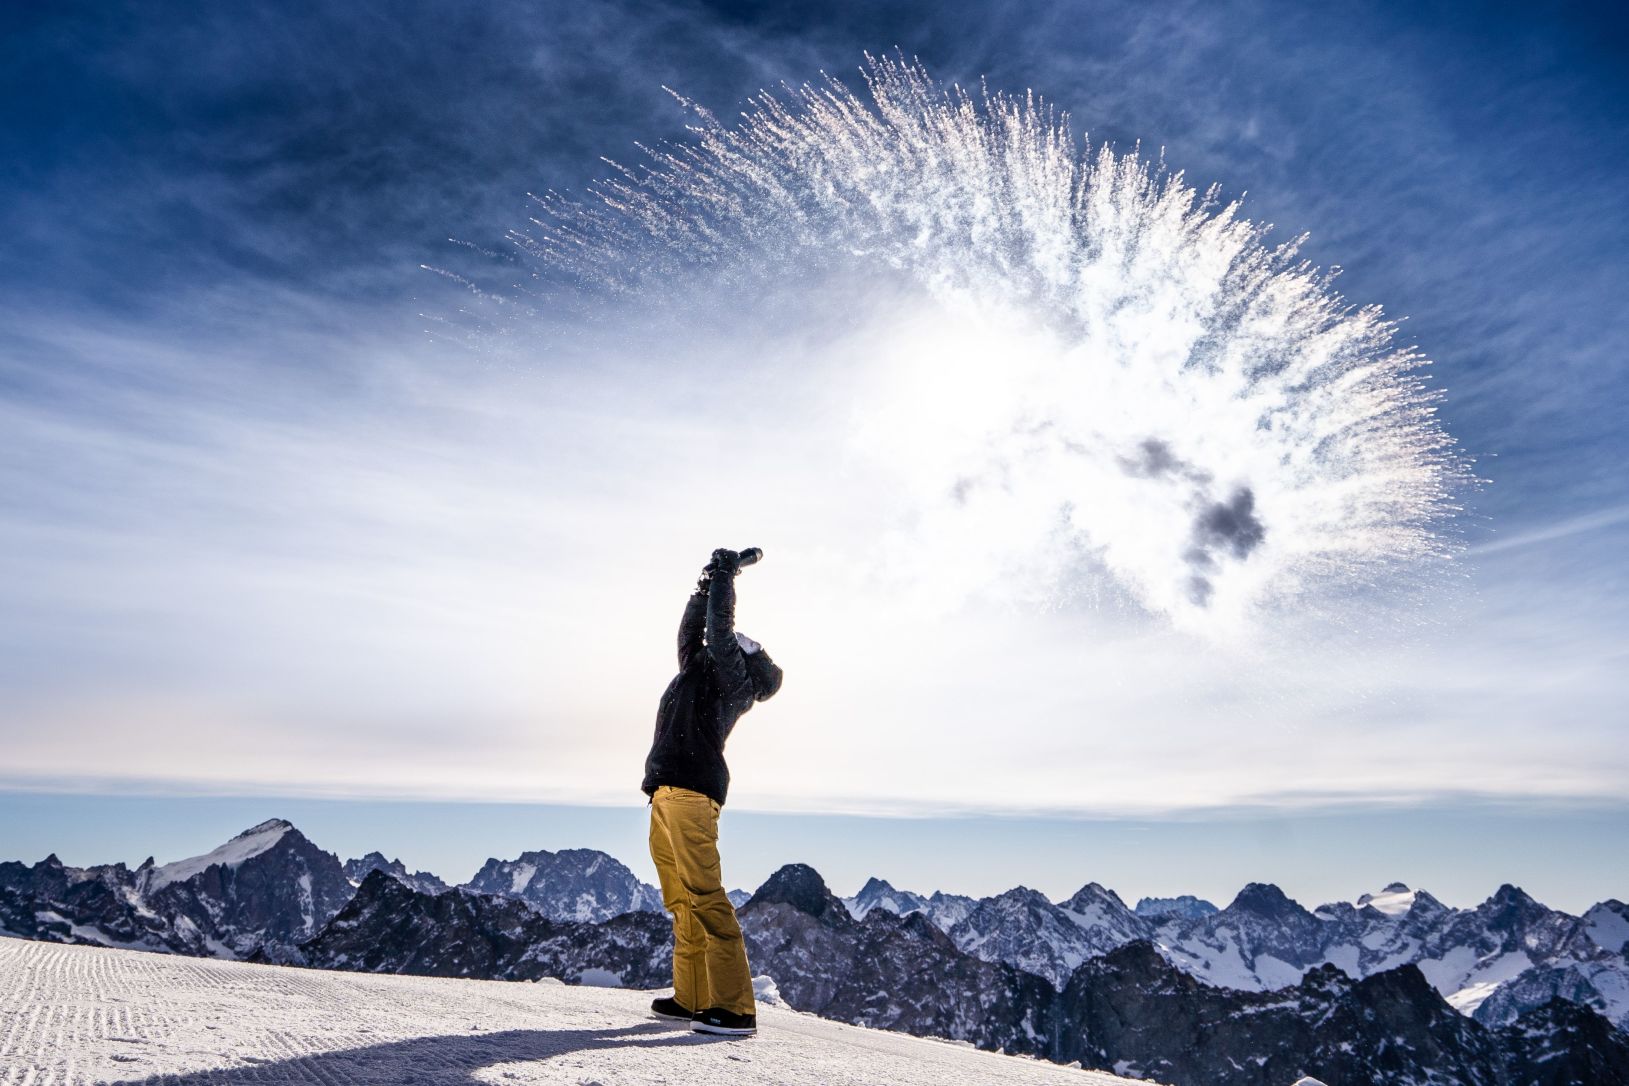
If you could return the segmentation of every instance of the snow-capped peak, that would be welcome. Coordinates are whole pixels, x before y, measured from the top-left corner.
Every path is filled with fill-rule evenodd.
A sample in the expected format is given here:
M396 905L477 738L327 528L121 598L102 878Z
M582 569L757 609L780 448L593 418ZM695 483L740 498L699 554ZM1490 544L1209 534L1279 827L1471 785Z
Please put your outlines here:
M1357 898L1356 905L1360 908L1368 906L1387 916L1399 916L1407 913L1413 908L1417 893L1401 882L1393 882L1376 893L1366 893Z
M1629 955L1629 907L1614 899L1597 904L1585 913L1583 918L1589 938L1603 948L1616 953Z
M1121 913L1130 911L1118 894L1096 882L1089 882L1063 903L1061 907L1082 913L1094 906L1102 906Z
M152 869L145 889L151 892L173 883L185 881L215 865L234 867L273 848L287 833L294 829L291 823L281 819L272 819L250 828L209 853L163 865Z
M844 900L845 906L854 918L861 919L875 909L902 916L915 912L924 911L928 900L916 893L899 890L886 881L872 876L854 897Z

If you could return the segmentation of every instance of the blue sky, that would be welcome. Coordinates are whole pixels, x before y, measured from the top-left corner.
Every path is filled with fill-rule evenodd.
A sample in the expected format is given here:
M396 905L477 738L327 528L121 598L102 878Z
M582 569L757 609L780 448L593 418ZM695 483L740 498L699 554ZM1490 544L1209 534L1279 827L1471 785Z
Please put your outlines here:
M419 265L507 267L447 243L450 236L496 252L527 214L527 191L578 189L644 144L684 134L668 85L727 118L761 87L855 72L863 52L903 48L942 79L1045 94L1094 139L1158 149L1196 184L1215 182L1319 265L1340 265L1345 296L1407 318L1403 335L1433 360L1445 424L1487 479L1461 523L1470 549L1453 585L1422 605L1417 627L1330 631L1327 656L1238 658L1084 615L960 614L921 631L896 613L881 626L912 641L919 673L903 683L876 648L856 662L819 655L847 616L806 606L765 564L749 628L806 676L736 753L738 817L839 843L865 818L878 872L917 886L996 890L1005 879L1071 890L999 863L1047 825L1159 824L1152 851L1091 835L1063 884L1097 877L1131 895L1189 887L1218 897L1252 877L1316 898L1342 892L1341 854L1224 846L1235 870L1168 878L1195 863L1196 817L1288 826L1330 817L1353 842L1394 842L1396 869L1419 869L1421 839L1464 840L1428 887L1497 887L1559 835L1579 842L1569 867L1547 856L1531 890L1573 907L1629 890L1607 847L1629 828L1624 550L1629 536L1629 486L1624 481L1629 214L1620 193L1629 153L1625 16L1613 7L1203 4L908 5L448 4L174 7L85 3L6 13L0 71L0 583L0 785L58 800L0 828L4 856L44 854L39 818L72 820L78 794L156 793L550 803L588 840L636 773L676 608L695 560L731 531L781 549L790 579L810 541L756 536L774 522L638 485L670 451L723 433L701 403L707 369L625 370L567 344L522 367L469 355L424 332L462 296ZM151 840L80 860L205 849L175 817L151 817ZM965 835L968 816L995 835L936 872L908 864ZM810 516L845 524L863 514L797 475ZM408 862L472 870L493 847L474 842ZM773 867L783 833L762 831L740 846L750 871ZM809 451L727 431L791 463ZM490 837L507 840L513 809L490 807ZM1395 834L1399 809L1418 819L1419 837Z

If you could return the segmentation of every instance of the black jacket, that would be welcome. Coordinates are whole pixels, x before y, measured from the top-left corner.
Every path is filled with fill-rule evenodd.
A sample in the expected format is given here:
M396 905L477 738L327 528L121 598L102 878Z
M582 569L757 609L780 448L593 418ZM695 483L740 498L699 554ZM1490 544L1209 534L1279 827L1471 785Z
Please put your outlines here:
M733 622L735 591L732 578L721 576L711 579L707 595L693 594L686 606L678 634L678 673L670 682L661 699L656 720L654 740L646 762L642 790L649 796L661 785L681 787L705 794L723 806L730 781L723 748L739 717L754 705L755 696L745 657L735 638Z

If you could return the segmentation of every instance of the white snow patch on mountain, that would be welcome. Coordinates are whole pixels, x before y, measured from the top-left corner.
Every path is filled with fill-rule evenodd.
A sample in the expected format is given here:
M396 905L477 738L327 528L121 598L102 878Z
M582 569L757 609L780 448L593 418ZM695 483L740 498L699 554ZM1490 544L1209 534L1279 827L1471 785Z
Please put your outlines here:
M1498 989L1498 982L1485 981L1471 984L1450 994L1445 997L1450 1006L1464 1015L1469 1016Z
M293 828L291 824L279 819L273 819L255 826L208 853L157 867L151 870L146 887L149 893L172 883L183 882L215 865L234 867L271 849Z
M422 1086L467 1086L471 1083L643 1086L655 1082L727 1082L734 1086L924 1086L954 1082L1001 1086L1127 1086L1124 1078L815 1018L765 1001L759 1008L760 1033L747 1041L711 1038L649 1016L651 993L616 989L320 971L186 958L0 938L0 1068L5 1081L133 1083L161 1078L172 1086L241 1086L267 1082L418 1083Z
M1447 1002L1462 1014L1470 1015L1501 985L1533 967L1533 962L1525 952L1517 951L1477 958L1473 949L1461 946L1456 948L1441 958L1420 960L1417 964L1429 983L1444 995Z
M536 872L536 866L529 863L518 863L512 871L511 894L520 895L530 883Z
M1585 913L1583 917L1589 938L1599 946L1615 953L1624 954L1629 946L1629 907L1615 900L1597 904Z
M1415 892L1402 883L1392 883L1377 893L1361 895L1356 902L1358 907L1369 906L1388 916L1397 916L1406 915L1413 907L1416 897Z

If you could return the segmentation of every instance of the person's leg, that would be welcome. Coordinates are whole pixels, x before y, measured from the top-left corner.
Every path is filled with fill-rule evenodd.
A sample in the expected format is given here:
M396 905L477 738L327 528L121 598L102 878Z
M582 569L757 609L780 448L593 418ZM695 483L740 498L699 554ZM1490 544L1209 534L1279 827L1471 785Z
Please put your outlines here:
M658 789L652 803L649 842L652 859L656 867L664 906L673 916L674 935L673 968L674 1000L691 1012L707 1008L710 997L706 955L706 936L691 907L690 899L680 876L665 796L671 789Z
M711 989L701 1009L721 1008L737 1014L755 1014L751 976L742 933L733 908L722 885L720 861L717 849L718 805L701 793L676 788L668 797L666 816L679 879L689 900L690 911L706 935L706 975Z

